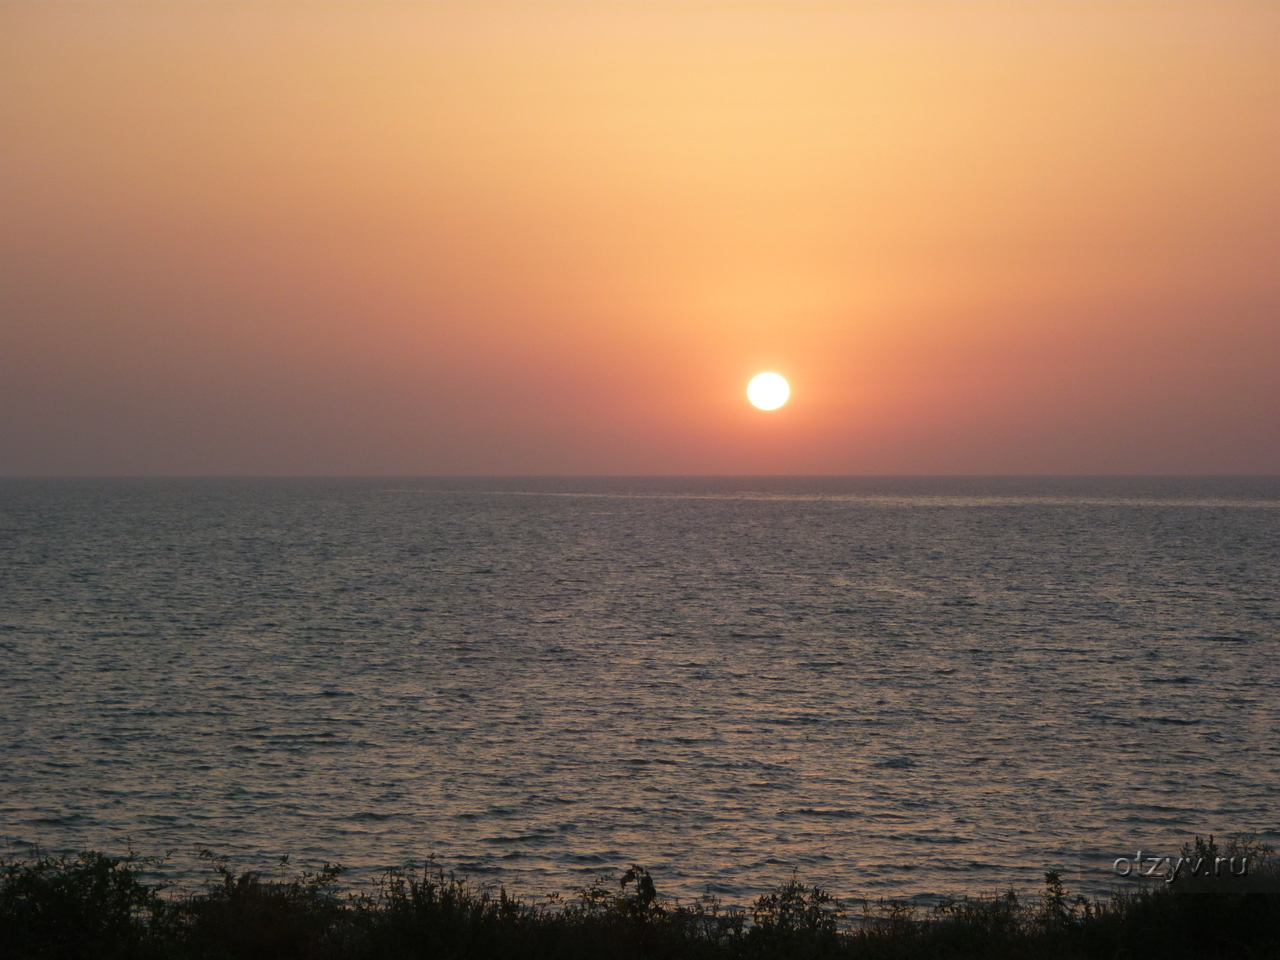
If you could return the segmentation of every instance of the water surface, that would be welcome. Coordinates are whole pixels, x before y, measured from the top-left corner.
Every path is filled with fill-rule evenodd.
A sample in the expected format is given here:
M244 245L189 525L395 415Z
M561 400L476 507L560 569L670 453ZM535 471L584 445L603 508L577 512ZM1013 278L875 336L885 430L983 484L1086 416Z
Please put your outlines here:
M421 858L532 894L570 888L635 861L650 867L663 894L744 901L793 872L843 895L935 895L1034 886L1045 869L1062 869L1074 890L1105 892L1110 862L1139 848L1171 854L1196 832L1262 831L1276 843L1280 747L1280 481L1270 479L713 479L0 481L0 845L7 849L177 851L171 871L189 879L197 844L259 868L288 853L296 865L338 860L362 877Z

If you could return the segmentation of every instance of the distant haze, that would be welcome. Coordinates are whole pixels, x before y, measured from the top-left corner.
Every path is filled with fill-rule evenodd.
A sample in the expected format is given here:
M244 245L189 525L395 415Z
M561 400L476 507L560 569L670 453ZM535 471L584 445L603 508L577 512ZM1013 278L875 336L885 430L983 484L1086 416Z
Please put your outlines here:
M629 474L1280 473L1280 3L988 3L61 3L0 3L0 474ZM791 402L768 414L746 402L747 380L767 369L791 382Z

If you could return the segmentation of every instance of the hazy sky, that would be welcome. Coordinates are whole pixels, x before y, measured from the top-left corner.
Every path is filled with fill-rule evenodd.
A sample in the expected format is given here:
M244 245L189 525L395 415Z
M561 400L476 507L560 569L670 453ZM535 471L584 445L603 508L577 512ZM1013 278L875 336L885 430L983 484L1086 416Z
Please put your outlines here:
M1223 2L653 3L16 2L0 0L0 474L1280 473L1280 4ZM771 414L746 403L746 381L764 369L789 378L792 401Z

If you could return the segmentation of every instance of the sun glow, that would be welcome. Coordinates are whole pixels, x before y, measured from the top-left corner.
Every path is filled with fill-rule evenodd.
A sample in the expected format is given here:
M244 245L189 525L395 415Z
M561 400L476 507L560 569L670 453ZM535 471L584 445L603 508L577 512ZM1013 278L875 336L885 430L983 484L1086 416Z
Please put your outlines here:
M790 388L786 380L780 375L770 372L766 372L757 375L749 383L747 389L748 398L753 405L762 410L774 410L786 403L790 394Z

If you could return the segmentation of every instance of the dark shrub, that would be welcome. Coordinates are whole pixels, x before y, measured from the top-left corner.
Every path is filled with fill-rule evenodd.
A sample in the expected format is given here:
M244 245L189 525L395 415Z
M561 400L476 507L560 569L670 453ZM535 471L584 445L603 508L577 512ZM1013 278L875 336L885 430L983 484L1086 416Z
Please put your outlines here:
M6 863L0 876L0 951L14 957L51 958L62 960L131 957L143 955L163 925L163 903L155 889L144 884L137 874L148 862L131 857L113 858L94 852L81 853L76 859L40 857L33 861Z

